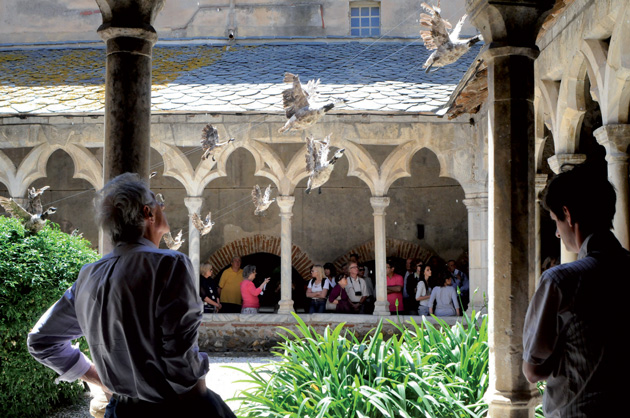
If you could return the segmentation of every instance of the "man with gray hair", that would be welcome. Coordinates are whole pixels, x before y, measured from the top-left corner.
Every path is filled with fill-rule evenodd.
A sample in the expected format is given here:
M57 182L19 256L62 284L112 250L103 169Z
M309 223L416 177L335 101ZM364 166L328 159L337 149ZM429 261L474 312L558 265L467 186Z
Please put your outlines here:
M60 374L58 380L71 381L79 379L99 385L112 396L104 417L165 416L179 414L186 415L204 413L214 417L235 417L220 397L205 387L205 375L208 370L207 354L199 352L197 341L203 306L197 293L192 265L187 256L177 251L158 249L161 238L170 229L164 210L164 205L137 174L125 173L111 180L99 193L95 202L98 224L109 235L114 246L113 251L97 261L83 267L76 282L39 320L28 337L29 351L38 361ZM81 336L86 336L94 364L70 341Z

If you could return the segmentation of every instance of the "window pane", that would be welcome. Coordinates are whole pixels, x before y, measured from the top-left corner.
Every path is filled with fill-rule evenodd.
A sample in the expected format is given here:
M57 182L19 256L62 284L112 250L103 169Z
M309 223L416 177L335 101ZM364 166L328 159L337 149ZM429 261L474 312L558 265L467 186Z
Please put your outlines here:
M351 8L351 16L359 16L360 10L359 12L359 8Z
M371 31L371 35L374 36L380 36L380 28L372 28Z
M351 28L356 28L360 27L360 18L351 18Z
M374 27L379 27L380 25L380 18L378 17L375 17L371 18L371 26Z
M362 28L361 31L361 36L370 36L370 29L368 28Z
M380 14L380 8L378 7L371 7L371 15L374 16L379 16Z
M367 7L362 7L361 10L361 16L369 16L369 8Z
M361 18L361 27L369 27L370 25L370 18Z
M359 36L360 34L360 33L359 29L351 29L351 36Z

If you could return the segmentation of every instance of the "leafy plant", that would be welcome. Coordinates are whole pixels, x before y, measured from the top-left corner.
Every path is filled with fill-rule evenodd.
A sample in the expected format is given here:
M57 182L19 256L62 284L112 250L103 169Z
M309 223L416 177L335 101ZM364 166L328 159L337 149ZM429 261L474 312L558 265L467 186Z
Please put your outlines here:
M81 238L70 236L60 231L58 225L48 222L44 229L35 235L25 232L23 227L17 220L0 216L0 403L5 417L41 416L54 405L76 399L83 389L80 384L54 383L56 373L35 361L27 351L26 336L38 319L74 282L82 265L97 260L99 255L89 247L89 242Z
M473 313L472 317L465 316L466 326L459 324L451 327L438 318L439 329L425 319L420 325L411 320L410 329L390 321L400 332L386 341L382 332L382 322L360 341L350 332L343 332L343 323L332 329L328 326L321 335L307 325L297 316L297 333L283 328L280 361L243 371L248 377L244 380L254 387L240 393L235 399L242 402L237 414L242 417L388 417L480 417L486 414L487 406L482 399L488 385L488 370L487 317Z

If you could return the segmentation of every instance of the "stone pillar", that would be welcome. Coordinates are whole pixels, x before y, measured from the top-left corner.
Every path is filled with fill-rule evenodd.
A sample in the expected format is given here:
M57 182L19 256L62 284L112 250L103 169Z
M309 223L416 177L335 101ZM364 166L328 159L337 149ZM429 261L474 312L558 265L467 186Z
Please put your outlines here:
M564 170L570 169L571 165L577 165L583 163L586 159L586 155L582 154L561 154L563 153L552 156L548 160L551 169L557 174ZM561 249L560 254L560 262L563 264L572 262L577 260L577 253L572 252L567 249L564 243L560 242Z
M488 107L489 227L489 346L490 350L489 387L486 397L489 407L488 416L494 418L522 418L534 416L534 406L537 401L537 389L528 383L522 372L522 336L524 319L529 302L528 286L533 275L534 231L535 118L534 113L534 62L539 53L534 41L547 11L554 3L546 0L534 0L526 2L518 0L467 0L467 9L473 25L481 31L487 48L482 55L488 67Z
M541 257L541 216L542 212L541 201L541 193L544 189L546 187L548 176L547 174L536 174L535 179L535 228L534 226L535 232L535 281L532 282L529 290L531 295L533 295L534 291L538 284L540 277L542 268L541 267L542 262Z
M477 310L481 309L487 302L488 292L488 197L487 193L476 193L467 195L463 202L466 206L468 213L468 237L469 259L470 301L471 306Z
M283 314L287 314L294 312L292 296L292 226L291 222L292 214L292 210L295 200L295 196L277 196L276 201L280 209L281 225L281 299L279 303L279 309L278 313Z
M615 216L613 220L613 232L624 248L630 249L630 225L629 221L630 217L629 209L628 156L627 150L630 145L630 124L612 124L603 126L595 130L594 134L599 144L605 147L606 151L606 160L608 164L608 177L610 182L614 185L617 194L616 209Z
M188 211L189 216L188 229L189 233L188 237L189 249L189 257L193 265L195 277L198 278L200 274L200 231L192 225L192 214L195 213L199 214L203 203L203 197L187 197L183 199ZM197 279L196 286L198 287L199 283Z
M387 300L386 267L386 227L385 223L386 209L389 205L390 201L389 197L371 197L370 202L373 208L374 226L375 258L375 284L376 300L375 304L374 315L390 315L389 304Z
M104 182L124 172L135 172L145 179L149 176L151 83L152 48L157 40L157 34L152 25L157 14L164 4L164 0L131 0L127 1L97 0L104 22L97 31L106 44L105 130L104 147Z

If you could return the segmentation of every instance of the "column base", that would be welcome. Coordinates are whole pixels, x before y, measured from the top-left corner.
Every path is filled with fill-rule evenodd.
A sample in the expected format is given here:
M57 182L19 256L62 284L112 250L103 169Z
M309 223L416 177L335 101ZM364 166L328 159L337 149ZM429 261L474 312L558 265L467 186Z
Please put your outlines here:
M293 300L283 300L279 301L279 307L278 314L289 314L295 312L295 311L293 307L294 303Z
M541 396L535 387L531 392L496 392L486 395L486 399L489 407L487 418L534 418L535 414L535 407L541 403Z
M375 304L373 315L380 316L390 316L391 314L389 308L389 302L377 301Z

